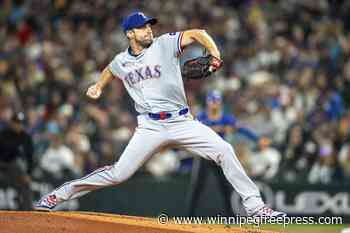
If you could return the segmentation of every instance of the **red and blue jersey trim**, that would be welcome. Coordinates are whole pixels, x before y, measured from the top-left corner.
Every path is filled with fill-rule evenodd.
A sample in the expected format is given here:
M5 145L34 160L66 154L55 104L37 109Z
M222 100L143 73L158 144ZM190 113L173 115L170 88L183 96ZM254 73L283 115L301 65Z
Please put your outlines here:
M179 34L177 43L178 53L180 56L183 52L183 49L181 45L183 34L183 32L180 32Z

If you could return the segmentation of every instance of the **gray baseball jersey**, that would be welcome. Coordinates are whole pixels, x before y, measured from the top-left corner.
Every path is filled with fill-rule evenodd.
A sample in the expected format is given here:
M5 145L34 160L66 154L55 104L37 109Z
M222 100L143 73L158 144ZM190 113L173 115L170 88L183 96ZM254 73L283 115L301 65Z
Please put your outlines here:
M129 94L135 102L136 111L142 114L146 112L151 113L155 113L163 111L175 111L187 106L187 102L185 94L183 82L181 74L179 57L183 51L181 48L180 43L183 33L179 32L165 34L155 39L149 48L145 49L137 57L130 54L129 48L115 56L115 57L109 65L109 69L114 75L122 80Z

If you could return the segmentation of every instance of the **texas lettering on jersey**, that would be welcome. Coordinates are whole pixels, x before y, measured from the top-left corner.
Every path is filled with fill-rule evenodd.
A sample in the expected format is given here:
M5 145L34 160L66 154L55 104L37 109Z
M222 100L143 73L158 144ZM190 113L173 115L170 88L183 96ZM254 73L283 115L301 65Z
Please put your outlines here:
M161 75L161 67L160 65L148 66L149 65L136 69L135 69L127 74L124 78L126 82L127 82L129 86L132 86L144 80L145 80L153 78L159 78Z

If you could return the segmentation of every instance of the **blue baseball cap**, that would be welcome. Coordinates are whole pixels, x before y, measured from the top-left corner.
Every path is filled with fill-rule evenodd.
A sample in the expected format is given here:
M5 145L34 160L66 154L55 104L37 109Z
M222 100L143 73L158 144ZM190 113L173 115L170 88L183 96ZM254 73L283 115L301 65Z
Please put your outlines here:
M207 95L206 101L209 102L222 102L222 96L220 92L216 90L212 90L214 91L210 91Z
M156 24L159 21L155 18L146 16L144 13L140 12L136 12L132 13L123 19L122 26L124 32L126 33L127 31L132 29L135 28L141 27L148 23L149 23L152 25Z

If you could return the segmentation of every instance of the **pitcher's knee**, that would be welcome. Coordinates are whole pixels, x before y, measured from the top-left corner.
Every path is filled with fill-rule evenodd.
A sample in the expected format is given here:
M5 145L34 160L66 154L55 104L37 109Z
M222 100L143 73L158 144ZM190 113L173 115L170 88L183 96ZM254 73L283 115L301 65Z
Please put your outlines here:
M218 144L216 148L218 153L218 157L216 158L216 162L219 164L221 164L224 159L227 158L234 156L234 152L233 148L230 144L225 141L223 141L219 144Z
M111 179L113 184L118 184L123 182L130 178L132 175L133 174L129 171L125 169L121 169L116 166L113 166L111 174Z
M233 152L234 154L233 147L230 145L232 144L230 144L225 141L224 140L221 144L220 142L219 148L219 152L224 155L232 155Z

